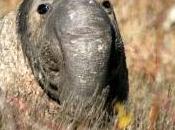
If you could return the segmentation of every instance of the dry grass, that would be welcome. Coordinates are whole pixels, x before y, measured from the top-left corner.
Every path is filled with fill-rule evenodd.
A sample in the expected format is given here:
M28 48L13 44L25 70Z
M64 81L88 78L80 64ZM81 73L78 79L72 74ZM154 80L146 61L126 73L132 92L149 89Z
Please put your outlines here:
M164 0L159 0L155 1L147 0L138 1L134 0L123 0L121 1L116 1L116 10L119 23L125 41L128 64L129 69L130 73L130 103L129 108L134 114L135 119L133 125L128 129L139 130L165 130L163 129L174 130L175 128L174 114L175 112L175 96L174 81L175 63L173 59L175 55L174 50L175 44L175 40L174 35L175 31L172 27L167 31L163 26L167 16L169 10L175 3L173 0L168 1Z
M115 8L121 32L125 42L129 72L130 86L130 92L128 104L126 104L128 111L134 115L132 124L128 126L127 130L175 130L175 74L175 63L173 59L175 56L175 37L174 39L175 30L172 28L168 31L163 28L163 24L166 20L166 16L169 9L175 2L172 0L166 1L168 0L140 0L142 1L134 0L113 0L113 3L116 4ZM16 41L15 26L15 14L12 13L5 17L0 23L0 27L4 25L2 30L0 30L1 35L0 36L0 63L0 89L1 87L0 96L0 116L0 130L48 130L71 129L71 125L67 127L65 120L60 121L58 117L58 111L60 110L60 106L47 98L35 81L23 58L21 50L17 40ZM115 129L115 126L109 126L109 129ZM83 130L82 126L80 126L79 130ZM95 125L92 129L96 129Z
M134 121L133 126L132 124L131 129L136 130L162 130L160 129L165 130L163 129L173 130L175 126L174 125L174 116L173 114L175 110L174 102L175 98L174 93L175 93L174 84L164 83L166 82L156 83L151 83L146 80L142 77L136 77L131 80L131 84L132 86L130 92L130 103L129 110L130 108L132 112L133 110L135 120Z
M165 1L167 0L155 0L157 1L145 0L140 1L132 0L120 0L116 2L116 10L119 23L121 32L122 32L124 41L125 40L128 63L130 70L139 73L141 72L145 74L145 76L151 80L155 81L160 81L164 80L173 81L175 77L174 75L175 69L175 63L173 59L175 55L174 51L175 47L175 43L174 36L175 30L171 29L167 31L163 28L163 24L166 20L166 16L168 11L173 5L173 0Z
M0 18L6 15L7 14L11 11L15 10L21 1L22 0L0 0Z

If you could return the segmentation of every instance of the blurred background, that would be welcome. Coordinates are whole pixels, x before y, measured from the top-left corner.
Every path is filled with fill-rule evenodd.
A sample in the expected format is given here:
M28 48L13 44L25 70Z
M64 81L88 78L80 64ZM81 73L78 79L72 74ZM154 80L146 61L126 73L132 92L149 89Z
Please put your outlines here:
M135 0L113 0L112 3L114 4L117 17L119 24L120 30L124 39L127 56L128 66L130 73L135 73L140 74L144 76L151 81L160 82L164 80L170 82L175 80L175 60L173 59L175 56L175 26L174 28L175 22L175 0L139 0L141 1Z

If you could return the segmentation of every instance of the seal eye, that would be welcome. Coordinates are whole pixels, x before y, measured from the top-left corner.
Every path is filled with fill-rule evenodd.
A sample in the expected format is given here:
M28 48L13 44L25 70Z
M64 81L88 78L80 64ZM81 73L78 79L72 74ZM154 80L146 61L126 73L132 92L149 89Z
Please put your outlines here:
M48 4L42 4L38 6L37 11L38 13L42 15L47 13L48 12L50 8Z
M111 7L111 5L109 1L105 1L102 3L103 7L105 7L106 9L110 9Z
M107 13L111 14L112 13L112 9L111 4L108 0L106 0L102 2L102 6L105 10Z

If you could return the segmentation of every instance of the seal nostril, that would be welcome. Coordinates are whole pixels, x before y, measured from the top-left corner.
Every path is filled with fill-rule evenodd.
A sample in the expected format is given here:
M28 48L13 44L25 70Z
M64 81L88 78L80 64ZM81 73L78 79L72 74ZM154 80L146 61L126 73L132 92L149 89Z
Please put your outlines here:
M105 7L107 9L111 9L111 5L109 1L105 1L102 3L103 7Z

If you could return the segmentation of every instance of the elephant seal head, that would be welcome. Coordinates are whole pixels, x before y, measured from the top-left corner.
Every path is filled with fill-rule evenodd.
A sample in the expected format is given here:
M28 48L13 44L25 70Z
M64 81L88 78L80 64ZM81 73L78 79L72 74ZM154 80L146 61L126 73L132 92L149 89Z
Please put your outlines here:
M27 58L34 75L36 79L47 94L53 99L57 101L62 105L68 106L65 108L70 108L69 110L76 114L75 110L81 108L88 113L94 109L95 113L99 113L102 111L111 110L113 104L117 101L126 101L128 94L128 73L125 60L124 46L119 32L112 6L109 1L105 0L98 1L96 0L24 0L19 9L19 13L17 18L18 28L18 32L24 54Z

